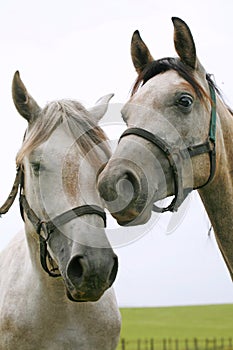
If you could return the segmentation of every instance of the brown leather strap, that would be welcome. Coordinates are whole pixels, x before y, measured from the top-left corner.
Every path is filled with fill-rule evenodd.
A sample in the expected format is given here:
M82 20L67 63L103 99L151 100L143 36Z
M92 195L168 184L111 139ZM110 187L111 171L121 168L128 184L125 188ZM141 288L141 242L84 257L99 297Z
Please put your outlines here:
M10 193L7 199L4 203L0 208L0 215L5 214L6 214L12 205L15 199L18 192L19 185L21 181L22 172L21 171L20 167L18 167L16 172L16 176Z
M20 197L19 199L21 210L22 208L21 213L23 213L23 221L24 219L24 214L26 214L26 215L30 221L33 225L37 232L37 234L40 229L41 224L41 220L40 220L32 209L29 205L27 200L25 196L26 195L20 194Z
M76 218L87 214L95 214L101 216L104 222L104 227L106 227L106 214L103 209L96 205L84 205L82 206L76 207L63 213L51 220L47 222L46 221L47 229L50 233L51 232L56 228L63 225Z

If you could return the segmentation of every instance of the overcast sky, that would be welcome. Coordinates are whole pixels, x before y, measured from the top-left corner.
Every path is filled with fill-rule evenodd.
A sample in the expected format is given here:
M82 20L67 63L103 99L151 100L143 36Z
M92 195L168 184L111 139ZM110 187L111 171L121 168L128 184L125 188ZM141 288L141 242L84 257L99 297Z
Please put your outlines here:
M64 98L77 99L87 107L92 105L100 96L112 92L116 93L109 110L113 112L113 119L106 118L104 125L112 140L117 139L124 127L121 122L119 111L121 105L127 101L130 89L136 76L130 58L130 42L133 31L139 29L142 37L149 47L154 57L174 56L172 16L179 16L189 25L194 37L199 58L208 72L213 74L228 103L233 106L233 94L231 85L233 52L232 37L233 33L232 24L233 0L212 1L196 1L168 0L163 2L147 0L118 1L42 0L38 1L28 0L1 0L0 15L0 40L1 44L0 73L0 106L1 118L0 141L1 168L0 183L0 199L2 203L9 193L15 174L15 156L20 146L26 123L15 110L11 95L11 83L14 72L18 69L29 91L42 107L49 100ZM216 244L213 232L208 236L209 222L197 193L193 193L183 207L181 212L174 217L170 214L153 217L147 226L139 229L124 231L118 228L110 217L108 230L119 257L120 266L115 288L120 306L155 306L233 302L233 286ZM17 202L13 208L0 222L0 244L2 249L22 225Z

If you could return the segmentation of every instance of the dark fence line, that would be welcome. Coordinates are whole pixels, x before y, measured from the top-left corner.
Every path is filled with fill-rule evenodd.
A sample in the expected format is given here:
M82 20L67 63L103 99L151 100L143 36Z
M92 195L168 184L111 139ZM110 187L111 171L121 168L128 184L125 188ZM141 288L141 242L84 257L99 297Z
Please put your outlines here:
M128 340L123 337L120 341L120 346L117 348L120 350L233 350L233 343L232 338L213 338L199 339L195 338L191 339L165 339L159 340L151 338L152 339L146 339Z

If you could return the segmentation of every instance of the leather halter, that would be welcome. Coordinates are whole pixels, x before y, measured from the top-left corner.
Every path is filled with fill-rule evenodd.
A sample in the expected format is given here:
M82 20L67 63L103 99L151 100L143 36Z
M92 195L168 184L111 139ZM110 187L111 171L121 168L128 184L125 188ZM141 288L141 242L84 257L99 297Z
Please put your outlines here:
M34 227L39 237L40 247L40 261L43 268L51 277L61 277L60 273L55 273L59 268L55 268L49 269L47 262L49 260L52 266L52 259L48 251L47 244L50 237L53 232L61 226L71 221L78 217L82 216L86 214L94 214L98 215L103 219L104 223L104 227L106 227L106 214L103 209L96 205L84 205L73 208L59 215L52 219L47 221L39 218L30 206L23 192L24 186L24 174L22 168L18 167L17 169L16 178L11 192L7 200L0 209L0 215L6 213L9 209L13 203L15 198L18 191L18 187L20 186L20 194L19 198L21 215L24 221L24 213L26 215Z
M192 190L202 188L208 184L212 179L214 175L216 166L215 136L216 132L216 97L215 90L209 82L209 86L212 103L211 116L210 120L209 133L207 140L204 143L188 147L182 150L176 148L171 146L163 139L157 135L153 134L145 129L135 127L129 128L121 135L120 139L128 135L135 135L145 139L149 141L159 148L163 152L167 158L172 169L174 179L175 191L175 195L171 203L167 207L161 208L153 204L153 211L162 213L163 212L169 211L173 212L178 210L179 207L187 196ZM183 188L182 169L182 164L181 160L190 157L194 157L208 152L210 161L210 174L208 179L205 184L199 187L187 188Z

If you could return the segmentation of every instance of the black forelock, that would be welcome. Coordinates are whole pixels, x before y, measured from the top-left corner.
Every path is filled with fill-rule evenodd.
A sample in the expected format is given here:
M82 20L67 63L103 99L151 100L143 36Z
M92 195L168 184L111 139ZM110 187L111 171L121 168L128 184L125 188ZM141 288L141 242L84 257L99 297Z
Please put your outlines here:
M147 65L144 69L139 75L133 87L132 91L132 95L138 90L139 86L143 85L149 80L157 75L165 72L170 70L174 70L189 83L194 89L198 97L201 99L205 93L203 89L199 83L198 83L193 74L193 70L189 67L182 63L180 59L176 58L167 57L154 61Z

